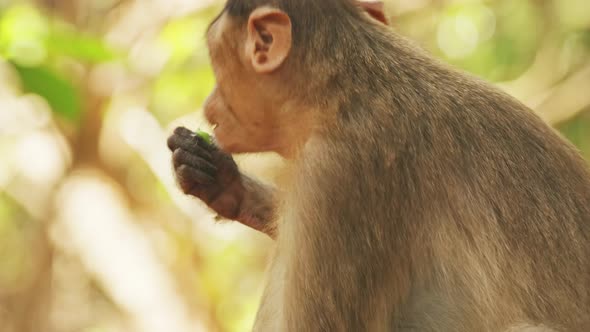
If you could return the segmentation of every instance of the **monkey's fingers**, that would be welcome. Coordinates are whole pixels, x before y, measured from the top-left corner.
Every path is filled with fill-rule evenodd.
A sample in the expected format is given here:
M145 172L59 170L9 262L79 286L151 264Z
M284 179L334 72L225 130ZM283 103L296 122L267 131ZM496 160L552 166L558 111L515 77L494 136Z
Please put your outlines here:
M182 149L198 156L208 161L212 161L211 148L207 146L208 144L204 139L192 133L187 135L186 131L189 129L181 128L177 128L174 133L174 134L169 137L167 141L167 144L170 150L174 152L178 149Z
M185 127L179 127L174 130L174 134L177 135L181 136L190 137L195 136L195 133Z
M177 180L182 191L186 194L192 194L203 190L199 187L213 184L216 181L213 177L199 170L194 168L187 165L181 165L176 171Z
M200 146L207 148L209 150L215 150L216 146L211 142L211 137L207 138L203 135L201 134L205 132L195 132L184 127L178 127L174 132L174 134L185 137L190 138L198 138L198 140L200 144ZM209 136L209 133L205 135Z
M209 161L187 151L180 148L175 150L172 157L173 161L174 169L178 168L183 165L187 165L215 178L217 172L217 168Z

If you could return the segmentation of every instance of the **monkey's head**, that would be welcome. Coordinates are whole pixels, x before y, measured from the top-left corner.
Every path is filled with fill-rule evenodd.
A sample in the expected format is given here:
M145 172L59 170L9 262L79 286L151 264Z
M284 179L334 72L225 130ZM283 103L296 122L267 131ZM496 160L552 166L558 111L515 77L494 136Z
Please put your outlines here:
M312 65L322 69L317 60L323 57L314 53L314 47L320 43L313 41L322 37L322 32L309 30L301 24L305 20L316 20L324 18L312 15L321 11L304 9L303 2L282 1L278 7L264 4L272 1L256 0L228 0L224 10L211 24L207 33L207 40L211 61L218 85L206 101L204 108L206 118L215 127L214 132L218 145L228 153L240 153L273 151L286 155L304 142L311 131L313 120L305 101L311 95L312 83L318 84L318 77L328 77L325 73L312 72ZM386 23L380 2L362 2L338 0L349 4L348 13L362 9L372 17ZM328 16L338 16L336 12ZM324 53L329 50L324 49L319 52Z
M282 66L290 54L291 46L291 22L289 16L280 10L268 7L264 7L253 10L245 23L237 17L233 17L226 9L211 25L207 34L207 38L210 56L217 82L217 86L207 100L204 107L206 117L215 127L214 131L217 142L221 148L230 153L273 151L282 149L281 126L279 112L283 109L288 98L288 91L281 89L282 85L277 83L282 71L286 69Z

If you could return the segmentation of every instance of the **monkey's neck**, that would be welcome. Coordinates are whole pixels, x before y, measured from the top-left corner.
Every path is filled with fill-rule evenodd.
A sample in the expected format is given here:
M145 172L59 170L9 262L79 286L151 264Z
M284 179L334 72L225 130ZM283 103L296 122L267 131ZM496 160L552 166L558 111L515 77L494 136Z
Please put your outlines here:
M315 130L318 126L319 120L317 116L320 112L309 107L303 106L292 103L288 103L281 108L282 115L279 119L278 124L275 128L278 132L273 136L278 138L276 143L275 151L284 158L291 160L298 158L307 142L313 134Z

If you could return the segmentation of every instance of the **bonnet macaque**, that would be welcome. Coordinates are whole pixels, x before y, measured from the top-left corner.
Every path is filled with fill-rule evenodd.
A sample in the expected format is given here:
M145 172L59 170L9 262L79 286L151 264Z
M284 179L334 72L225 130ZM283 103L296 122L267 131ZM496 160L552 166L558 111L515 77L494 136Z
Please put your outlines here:
M590 331L590 171L578 151L525 106L488 83L444 65L386 26L380 5L349 0L228 0L224 9L208 29L207 39L217 84L204 107L207 120L214 125L214 145L186 128L177 128L168 141L178 182L183 191L202 200L221 217L239 221L276 239L268 282L253 330L257 331L438 331L461 332L484 331L528 332L555 331ZM289 161L290 181L277 189L240 173L230 154L266 152L277 152Z

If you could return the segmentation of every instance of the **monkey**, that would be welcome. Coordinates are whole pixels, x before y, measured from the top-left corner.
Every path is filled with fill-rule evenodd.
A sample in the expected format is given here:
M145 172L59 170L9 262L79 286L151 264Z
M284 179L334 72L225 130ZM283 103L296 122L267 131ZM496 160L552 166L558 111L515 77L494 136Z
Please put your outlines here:
M183 192L201 199L221 217L238 221L275 239L267 282L253 327L253 331L434 331L575 332L590 331L590 169L577 149L525 105L488 82L443 63L375 17L361 2L350 0L229 0L207 30L207 44L217 84L204 105L205 118L214 126L214 144L210 144L186 128L177 128L168 139L176 178ZM232 154L275 152L288 161L288 180L278 188L240 173Z
M196 133L185 128L181 127L176 129L174 135L169 138L169 146L174 154L174 165L179 183L183 191L199 198L208 204L211 209L217 212L220 217L239 221L243 224L266 234L274 239L277 226L273 222L276 218L275 213L278 194L276 188L261 183L239 172L236 164L230 155L221 151L213 145L207 143L203 137L199 137ZM364 1L356 3L372 18L384 24L389 24L383 10L383 3L379 1ZM238 202L245 206L237 206ZM219 166L219 171L214 165Z

